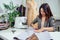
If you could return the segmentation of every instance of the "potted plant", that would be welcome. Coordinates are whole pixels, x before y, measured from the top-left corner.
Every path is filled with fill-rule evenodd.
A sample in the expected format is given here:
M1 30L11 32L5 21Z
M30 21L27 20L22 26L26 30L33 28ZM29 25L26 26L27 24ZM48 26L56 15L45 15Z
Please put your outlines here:
M15 22L15 18L18 14L19 17L20 13L16 10L17 6L15 6L14 7L13 2L9 2L11 3L9 5L5 4L3 4L5 8L6 10L7 8L7 13L9 17L9 22L11 27L13 27Z

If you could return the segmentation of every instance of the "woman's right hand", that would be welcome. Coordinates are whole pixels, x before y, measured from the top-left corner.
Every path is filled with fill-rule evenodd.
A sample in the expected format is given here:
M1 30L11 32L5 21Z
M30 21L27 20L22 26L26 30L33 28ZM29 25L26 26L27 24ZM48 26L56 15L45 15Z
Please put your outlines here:
M31 25L36 31L38 28L38 24L37 23L35 24L31 24Z

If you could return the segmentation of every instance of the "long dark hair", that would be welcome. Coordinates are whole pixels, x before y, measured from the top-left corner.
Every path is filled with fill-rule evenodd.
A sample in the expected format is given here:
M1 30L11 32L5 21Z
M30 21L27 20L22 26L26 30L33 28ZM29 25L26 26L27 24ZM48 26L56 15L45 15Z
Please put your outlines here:
M46 16L46 20L47 20L52 16L54 15L52 13L50 7L48 4L49 3L44 3L40 6L39 11L39 18L42 18L41 12L41 8L43 8L44 11Z

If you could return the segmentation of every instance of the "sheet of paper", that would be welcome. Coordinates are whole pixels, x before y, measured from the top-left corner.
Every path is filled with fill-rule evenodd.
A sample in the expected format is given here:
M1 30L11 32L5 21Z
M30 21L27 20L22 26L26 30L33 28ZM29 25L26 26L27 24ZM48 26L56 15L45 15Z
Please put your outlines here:
M1 38L4 40L8 40L8 39L0 35L0 39Z
M39 39L40 40L50 40L51 38L50 34L48 33L50 32L44 31L46 32L35 33Z
M46 32L48 31L37 33L33 31L35 30L31 29L27 29L26 31L21 33L16 36L18 38L24 40L30 36L34 33L36 34L36 35L39 39L40 40L50 40L51 38L49 34L49 32Z

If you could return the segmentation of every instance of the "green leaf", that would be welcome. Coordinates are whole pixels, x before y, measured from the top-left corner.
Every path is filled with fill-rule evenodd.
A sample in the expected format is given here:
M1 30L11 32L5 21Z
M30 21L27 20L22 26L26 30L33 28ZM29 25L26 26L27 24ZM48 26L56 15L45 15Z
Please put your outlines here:
M3 4L6 9L11 10L9 6L10 5L4 4Z

